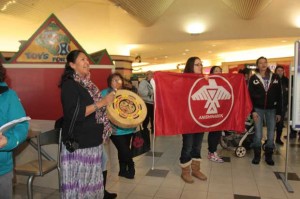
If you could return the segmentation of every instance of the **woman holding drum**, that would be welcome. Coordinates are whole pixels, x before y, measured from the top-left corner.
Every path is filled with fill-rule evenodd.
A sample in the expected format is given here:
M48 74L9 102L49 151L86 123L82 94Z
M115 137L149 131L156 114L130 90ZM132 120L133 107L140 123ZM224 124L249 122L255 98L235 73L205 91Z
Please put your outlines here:
M111 139L117 149L118 153L119 165L119 176L124 177L129 179L133 179L135 174L135 168L130 148L130 144L132 136L136 129L139 124L134 123L135 118L139 116L140 111L138 111L138 107L135 102L135 97L131 97L136 94L126 90L121 90L124 86L124 80L121 74L117 73L114 73L109 76L107 80L108 88L101 92L104 97L111 92L117 91L115 99L113 104L107 108L107 113L110 120L112 124L112 132ZM132 117L135 113L137 116Z

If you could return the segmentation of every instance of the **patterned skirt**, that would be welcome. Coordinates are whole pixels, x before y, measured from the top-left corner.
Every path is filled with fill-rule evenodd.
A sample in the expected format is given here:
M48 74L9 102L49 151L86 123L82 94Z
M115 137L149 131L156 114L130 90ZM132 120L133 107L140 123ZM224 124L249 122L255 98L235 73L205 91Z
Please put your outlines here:
M64 144L62 144L61 159L61 199L102 199L104 195L103 179L102 174L101 162L103 146L101 145L93 148L77 149L75 152L71 153L67 151Z

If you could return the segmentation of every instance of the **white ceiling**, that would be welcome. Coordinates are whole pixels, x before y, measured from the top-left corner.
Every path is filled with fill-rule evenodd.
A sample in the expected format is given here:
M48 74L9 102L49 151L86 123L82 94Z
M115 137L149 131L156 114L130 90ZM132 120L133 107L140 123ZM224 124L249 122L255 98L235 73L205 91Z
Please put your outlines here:
M251 19L247 20L241 18L221 0L175 0L151 25L143 23L139 16L133 16L111 2L115 0L14 0L16 3L7 4L7 10L1 10L6 3L13 0L0 0L0 23L1 27L0 36L0 51L17 51L19 46L18 40L27 40L38 29L51 13L54 13L89 54L106 48L110 55L130 55L134 57L140 54L142 62L147 62L151 64L174 63L183 63L191 56L198 56L209 65L214 65L226 61L238 61L244 59L255 59L260 56L275 57L285 57L293 55L293 43L300 38L300 29L296 27L296 20L300 18L300 0L274 0L265 8ZM189 35L185 30L188 24L194 22L202 23L206 30L200 35ZM243 58L239 51L244 51L251 57ZM275 49L278 54L274 55L270 48ZM142 2L150 2L153 0L138 0Z

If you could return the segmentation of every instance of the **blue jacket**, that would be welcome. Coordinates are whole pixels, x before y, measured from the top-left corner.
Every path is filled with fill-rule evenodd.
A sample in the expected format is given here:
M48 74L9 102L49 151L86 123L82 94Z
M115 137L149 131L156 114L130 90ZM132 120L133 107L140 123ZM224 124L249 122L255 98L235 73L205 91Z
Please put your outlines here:
M111 134L114 135L123 135L130 134L135 132L136 128L122 128L115 125L111 123L113 133ZM110 88L106 88L108 89L105 89L101 91L101 95L104 97L105 96L113 90Z
M0 176L10 172L13 170L13 163L12 150L15 148L26 139L28 132L29 124L27 121L16 125L16 126L9 130L4 133L7 138L7 144L2 148L0 148ZM8 89L8 90L0 94L0 127L6 123L19 118L26 116L22 105L15 91ZM0 82L0 87L5 87L8 85L4 82Z

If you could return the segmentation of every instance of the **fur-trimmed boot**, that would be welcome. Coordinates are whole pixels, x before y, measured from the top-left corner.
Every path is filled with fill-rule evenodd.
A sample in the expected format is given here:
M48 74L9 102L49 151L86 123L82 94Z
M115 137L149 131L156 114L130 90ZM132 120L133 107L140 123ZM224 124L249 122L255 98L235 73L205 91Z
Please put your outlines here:
M103 178L104 192L104 199L114 199L118 196L117 195L116 193L110 193L105 189L106 185L107 175L107 170L105 171L103 171Z
M189 162L182 164L180 164L182 171L181 178L187 183L192 183L195 181L192 179L191 172L191 162L193 161L189 161Z
M207 180L207 179L206 175L201 172L200 169L200 165L201 159L192 159L191 167L192 171L192 175L197 178L201 180L205 180L203 181Z
M268 165L273 166L274 164L274 162L272 158L273 152L273 148L266 147L265 150L265 160Z
M254 157L252 161L252 164L259 164L261 157L261 147L256 147L254 148L253 149L254 153Z

